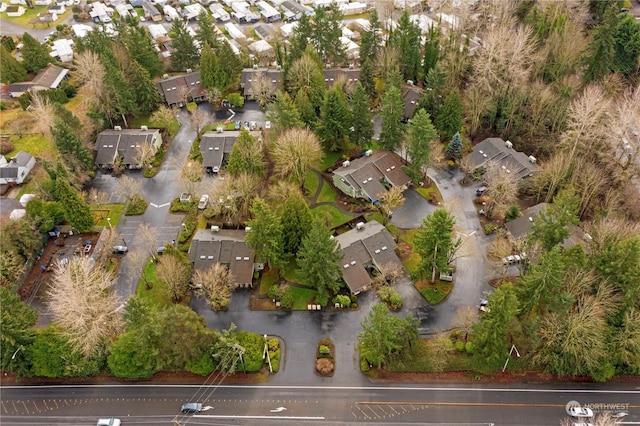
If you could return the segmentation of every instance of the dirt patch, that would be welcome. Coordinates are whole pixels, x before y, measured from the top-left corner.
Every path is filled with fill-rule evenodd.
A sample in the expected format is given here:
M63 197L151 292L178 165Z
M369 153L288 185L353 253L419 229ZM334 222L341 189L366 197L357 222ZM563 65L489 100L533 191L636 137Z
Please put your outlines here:
M99 237L99 234L74 234L72 235L62 234L57 237L49 237L23 283L19 288L18 293L22 300L30 304L35 308L38 309L44 305L47 290L53 275L52 272L56 263L65 259L69 259L75 256L91 256Z

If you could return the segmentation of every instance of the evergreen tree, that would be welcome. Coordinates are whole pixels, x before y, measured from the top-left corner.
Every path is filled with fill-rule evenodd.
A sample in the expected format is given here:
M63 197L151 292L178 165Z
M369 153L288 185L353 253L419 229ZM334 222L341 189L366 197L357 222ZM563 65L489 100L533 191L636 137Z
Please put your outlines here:
M218 45L218 41L216 33L216 27L212 15L205 10L203 10L198 16L198 29L196 32L196 39L199 43L201 47L207 44L213 48L216 48Z
M32 327L36 324L38 317L37 311L24 303L16 293L0 285L0 302L2 309L0 312L0 340L1 366L4 371L15 371L21 376L25 375L28 371L28 363L23 349L31 344L35 337L35 333Z
M297 262L298 268L298 273L304 282L314 285L317 289L319 299L328 301L329 291L338 292L340 285L338 281L340 271L337 262L343 257L336 240L331 238L331 233L324 225L322 220L318 218L314 218L308 233L302 240L302 245L298 254Z
M408 11L406 9L401 16L396 27L390 36L389 43L397 47L401 56L400 69L402 74L403 80L408 80L417 81L421 58L420 55L420 39L421 33L419 27L410 20Z
M459 132L457 132L452 139L445 149L445 153L448 158L454 161L459 161L462 157L462 152L463 144Z
M147 70L140 65L135 59L130 64L128 78L130 86L135 96L136 102L141 112L148 114L152 113L160 103L161 99L157 89Z
M111 99L113 107L107 113L110 120L120 115L126 126L127 124L126 116L138 113L138 105L136 101L136 95L123 75L115 59L111 53L105 53L100 57L105 68L105 83Z
M352 106L352 121L351 142L355 143L358 147L369 148L371 145L371 140L373 136L373 126L371 108L371 101L362 84L358 81L356 84L351 100Z
M613 35L614 43L615 58L612 69L628 77L634 76L638 76L637 70L640 70L640 25L637 19L630 13L623 13L618 16L618 21Z
M374 100L377 93L376 90L374 76L374 69L371 58L364 58L360 70L359 81L363 86L366 92L370 99Z
M312 223L312 215L303 197L298 193L294 193L285 200L282 212L280 218L283 233L282 237L284 254L297 254L303 239L308 233Z
M267 117L274 125L280 131L294 127L301 127L303 123L299 112L291 98L286 92L278 91L276 95L275 101L269 105L268 110Z
M553 199L554 203L545 210L541 212L539 216L532 224L532 238L541 243L544 249L548 251L557 245L562 243L570 234L569 226L579 224L578 211L580 200L572 187L568 187L557 194Z
M61 120L57 118L55 125L51 130L52 135L61 154L67 154L62 157L65 163L72 170L77 171L78 169L85 170L89 170L93 164L93 158L91 152L83 146L81 141L73 131L71 127Z
M321 109L321 121L318 130L318 134L324 145L325 149L332 151L339 151L345 148L351 120L351 113L344 92L335 84L327 93L324 105Z
M587 82L599 80L613 69L616 58L616 39L615 41L616 18L615 14L611 11L604 20L593 32L593 38L587 48L587 54L585 57L585 62L587 66L585 73L585 79Z
M162 75L163 70L163 66L157 51L155 49L155 44L148 31L136 23L137 24L128 26L126 32L123 33L122 38L126 46L131 59L135 60L148 72L151 77L156 77Z
M418 103L418 109L423 108L429 115L435 119L439 114L442 107L442 101L446 75L437 63L428 73L425 79L425 91Z
M260 198L256 198L251 209L254 218L247 223L251 228L246 237L246 244L257 251L259 259L268 264L272 268L280 267L282 263L283 248L282 243L282 226L278 217L268 205Z
M10 83L25 81L27 77L27 73L22 64L17 61L6 48L3 44L0 48L0 62L2 65L2 71L0 74L0 82L7 84L12 84Z
M294 29L289 39L289 49L286 56L286 64L285 69L289 68L291 64L301 57L304 53L311 40L313 30L311 21L311 17L304 12L298 21L298 25Z
M424 49L423 70L423 75L425 78L425 83L430 71L435 67L438 62L440 50L440 42L441 32L439 27L432 25L429 29L427 34L426 41Z
M201 51L200 62L200 73L201 83L203 87L208 90L217 87L216 76L215 74L218 67L218 59L216 54L208 43L205 42Z
M23 67L29 72L37 72L46 67L51 61L48 48L41 43L29 34L25 32L22 37L23 48L21 49L21 53L23 60Z
M557 246L542 256L539 263L533 265L518 281L517 294L522 308L522 312L525 316L534 311L538 313L546 313L548 308L553 305L557 305L565 276L565 273L569 264L562 254Z
M423 168L429 164L430 160L430 142L437 139L438 135L437 131L431 122L430 116L423 109L419 109L411 120L407 128L407 152L411 163L411 167L414 173L422 175L424 173Z
M382 98L382 102L380 115L382 120L382 127L379 139L379 143L382 148L393 152L400 144L403 138L404 130L404 126L401 121L404 111L404 104L401 91L399 87L392 85L385 92Z
M194 39L188 31L185 23L181 20L174 20L170 32L172 43L171 68L177 71L183 71L187 69L194 69L198 62L199 53L197 47L195 46Z
M463 122L462 113L463 113L461 97L458 90L454 89L446 98L442 107L437 116L435 116L435 124L440 133L446 138L452 137L453 135L461 130Z
M300 114L302 120L310 129L315 129L318 124L318 119L316 111L314 107L311 102L306 89L301 89L296 95L294 103Z
M231 151L226 169L234 176L239 176L242 172L253 174L263 178L265 171L265 161L261 144L245 129L243 129L237 139Z
M89 206L80 196L67 180L59 177L55 181L55 198L62 206L65 212L65 220L71 225L73 229L82 232L86 232L90 230L94 223Z
M343 16L337 3L331 3L328 8L318 7L314 8L314 16L312 22L311 40L322 61L334 64L344 62L346 55L345 48L341 40L342 34L342 22Z
M218 86L223 92L227 91L229 86L233 84L238 84L238 80L243 67L240 58L233 50L228 42L224 39L219 45L216 52L218 59L218 69L216 70Z
M414 272L415 276L420 279L424 279L431 274L431 280L434 281L436 269L441 271L447 268L451 252L456 247L452 240L452 235L454 230L455 220L445 209L438 209L433 213L425 218L414 239L415 245L415 251L420 255L421 259Z
M376 57L381 41L380 42L381 27L377 11L374 7L369 18L369 27L361 33L360 57L365 61Z

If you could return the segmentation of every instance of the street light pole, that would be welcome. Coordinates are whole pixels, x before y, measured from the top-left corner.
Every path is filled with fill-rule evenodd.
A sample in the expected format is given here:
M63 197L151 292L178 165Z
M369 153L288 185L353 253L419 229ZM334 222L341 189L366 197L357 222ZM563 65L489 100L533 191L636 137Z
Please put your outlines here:
M264 339L265 343L263 355L263 358L267 357L270 373L273 373L273 371L269 353L268 348L267 336L268 335L264 334Z
M519 359L520 355L519 352L515 346L515 344L512 344L512 346L509 352L508 358L507 358L505 363L502 369L503 374L508 364L513 351L517 352L516 353L516 355Z
M111 218L109 217L107 217L107 221L109 225L110 229L113 229L111 222Z

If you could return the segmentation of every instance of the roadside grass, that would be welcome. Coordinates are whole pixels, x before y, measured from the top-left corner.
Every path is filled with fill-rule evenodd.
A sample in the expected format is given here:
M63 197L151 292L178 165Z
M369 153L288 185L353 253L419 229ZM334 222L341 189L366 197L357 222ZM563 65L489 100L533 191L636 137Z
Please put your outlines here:
M148 282L153 283L153 287L148 290L143 279L140 279L137 286L136 295L142 299L161 307L166 307L172 304L166 285L158 278L156 266L154 262L148 261L144 270L144 277Z
M317 291L313 289L307 288L302 288L293 286L289 286L289 291L294 295L294 302L291 310L307 310L307 306L313 299L317 293Z
M429 278L414 282L414 286L427 301L429 304L434 305L438 304L445 300L445 299L451 291L453 287L451 282L437 280L431 285Z
M325 202L331 202L335 203L337 195L334 189L331 184L327 182L322 178L319 184L321 185L321 190L317 200L318 203Z
M123 214L125 205L123 204L91 204L90 208L96 220L96 226L109 226L109 221L111 224L111 226L116 227L120 219Z
M338 208L332 205L322 205L318 206L311 210L312 214L328 222L331 228L338 226L347 222L351 220L351 216L341 212Z
M26 11L21 17L9 17L6 12L0 15L1 18L8 21L21 26L28 30L29 29L42 29L51 28L52 31L55 31L55 27L61 23L67 16L71 14L71 8L69 8L62 14L58 16L58 20L50 23L44 23L39 21L37 15L41 13L47 12L47 6L37 6L31 9L25 6Z
M341 152L331 152L329 153L325 153L325 154L322 159L320 166L320 171L324 171L330 167L341 158L342 154Z
M311 171L308 171L305 177L304 187L308 192L310 197L314 196L317 190L318 186L320 182L318 178L318 176L314 171L310 170Z

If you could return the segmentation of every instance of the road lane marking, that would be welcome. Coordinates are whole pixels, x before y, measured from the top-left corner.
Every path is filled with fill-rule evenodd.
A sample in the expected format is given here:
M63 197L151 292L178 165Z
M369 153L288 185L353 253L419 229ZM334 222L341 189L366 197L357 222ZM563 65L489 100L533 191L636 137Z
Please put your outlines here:
M240 419L267 419L290 420L325 420L325 416L278 416L256 415L194 415L191 417L198 418L213 418Z

